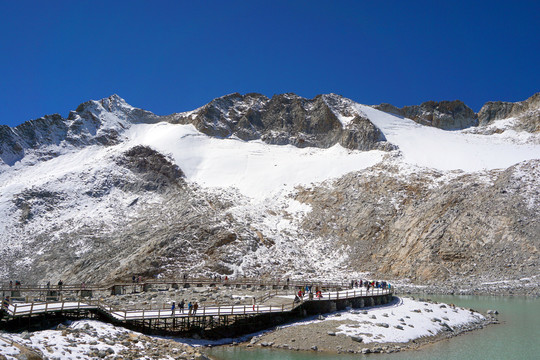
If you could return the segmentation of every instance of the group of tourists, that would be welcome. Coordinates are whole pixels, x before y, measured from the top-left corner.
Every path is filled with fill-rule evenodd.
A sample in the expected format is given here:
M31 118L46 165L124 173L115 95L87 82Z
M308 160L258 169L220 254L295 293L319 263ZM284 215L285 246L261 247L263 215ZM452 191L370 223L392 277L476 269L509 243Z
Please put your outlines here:
M315 286L313 289L313 285L306 285L301 287L295 295L295 297L294 302L298 302L303 301L307 293L307 295L309 300L313 300L314 298L315 297L319 299L323 298L321 289L319 289L319 286Z
M188 315L196 315L199 305L196 301L193 304L190 300L187 305ZM185 314L184 310L186 305L185 306L185 301L183 298L180 303L178 305L178 312L182 314ZM176 314L177 309L176 304L177 303L173 301L171 305L171 310L173 315Z
M362 280L351 280L351 288L360 288L365 287L367 291L377 288L378 289L392 289L391 284L386 282L387 281L370 281L364 280L360 279Z
M10 280L9 285L9 290L13 290L13 289L17 290L20 289L21 285L21 281L17 280L15 282L15 287L13 282L14 281Z

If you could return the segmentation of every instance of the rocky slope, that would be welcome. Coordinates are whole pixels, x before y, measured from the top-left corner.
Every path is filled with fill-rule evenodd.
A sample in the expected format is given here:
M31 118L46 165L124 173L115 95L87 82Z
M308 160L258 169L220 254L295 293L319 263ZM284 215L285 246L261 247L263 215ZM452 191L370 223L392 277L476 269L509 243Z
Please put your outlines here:
M432 283L442 281L469 281L471 276L475 276L474 282L538 276L540 240L540 219L538 213L538 205L540 201L540 162L537 160L523 163L507 169L478 174L456 174L449 179L441 180L442 174L435 172L419 172L406 177L399 176L399 169L386 165L374 168L371 175L349 174L329 184L298 192L297 200L310 204L313 210L304 219L302 226L313 235L321 236L329 241L339 238L339 244L351 254L348 266L352 269L367 270L380 276L389 276L393 278L408 278L418 283Z
M471 109L461 101L457 100L453 101L443 101L439 102L431 101L425 102L420 105L406 106L402 108L398 108L390 104L385 103L374 106L374 108L393 114L411 119L423 125L431 126L447 130L453 130L462 129L478 125L478 115Z
M159 116L130 106L118 96L82 104L66 118L53 114L13 128L0 126L0 280L22 279L26 282L67 281L98 282L128 278L134 273L149 276L178 276L182 273L333 278L358 277L367 271L378 277L409 278L416 282L489 282L503 280L538 279L540 218L538 138L534 130L538 121L538 96L511 106L513 110L485 110L475 131L445 132L432 127L457 128L476 124L477 116L460 102L427 103L406 112L419 115L416 121L429 122L430 128L380 112L336 95L321 95L309 100L289 93L268 98L259 94L233 94L216 99L195 111ZM489 130L511 120L527 138ZM288 165L288 157L298 159ZM264 175L252 178L254 171ZM417 164L430 156L433 160Z
M515 103L497 101L495 102L488 102L482 107L478 114L479 124L484 125L492 124L494 121L509 118L516 118L516 123L514 127L517 130L521 130L534 133L540 131L540 93L537 93L524 101Z

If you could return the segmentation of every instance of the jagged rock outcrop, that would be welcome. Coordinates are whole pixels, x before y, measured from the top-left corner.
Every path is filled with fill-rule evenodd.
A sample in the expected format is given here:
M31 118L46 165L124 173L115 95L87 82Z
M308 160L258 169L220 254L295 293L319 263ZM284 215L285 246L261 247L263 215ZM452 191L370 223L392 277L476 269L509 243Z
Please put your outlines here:
M537 93L524 101L514 103L498 101L492 102L487 102L481 109L478 114L479 125L484 126L492 123L496 120L504 119L513 117L517 119L516 130L521 130L534 133L540 131L540 93Z
M351 101L334 94L317 96L313 99L306 99L291 93L287 94L275 95L270 99L260 94L253 94L241 95L236 93L216 99L199 109L192 112L176 114L164 117L165 121L184 124L192 124L200 131L210 136L223 137L236 136L241 139L248 140L260 139L268 144L284 145L289 144L299 147L315 147L328 148L338 143L349 149L370 150L374 149L387 150L394 148L387 143L383 133L365 117L361 117L355 110ZM349 124L343 125L338 117L354 118Z
M439 101L441 102L429 101L425 102L420 105L406 106L400 109L390 104L385 103L378 105L373 108L393 114L411 119L423 125L431 126L447 130L456 130L463 129L478 125L478 118L474 111L462 102L458 100L452 101Z

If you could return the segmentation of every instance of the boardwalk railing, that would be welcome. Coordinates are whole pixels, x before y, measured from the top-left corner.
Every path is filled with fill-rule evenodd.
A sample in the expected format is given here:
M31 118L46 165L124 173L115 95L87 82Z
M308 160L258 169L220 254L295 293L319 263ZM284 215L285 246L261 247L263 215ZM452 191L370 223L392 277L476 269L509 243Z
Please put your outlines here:
M150 279L144 279L141 281L135 281L115 282L103 284L85 284L87 283L55 285L32 284L12 285L6 283L0 284L0 291L4 292L13 291L18 291L25 292L32 291L36 292L57 291L61 291L65 292L86 290L97 291L107 291L116 286L126 287L131 286L158 285L166 285L168 286L190 284L196 285L249 286L258 286L262 287L275 286L279 287L284 286L292 287L315 286L328 289L336 289L350 286L350 282L346 281L341 282L323 281L292 280L247 278L230 279L198 278L187 277L189 278Z

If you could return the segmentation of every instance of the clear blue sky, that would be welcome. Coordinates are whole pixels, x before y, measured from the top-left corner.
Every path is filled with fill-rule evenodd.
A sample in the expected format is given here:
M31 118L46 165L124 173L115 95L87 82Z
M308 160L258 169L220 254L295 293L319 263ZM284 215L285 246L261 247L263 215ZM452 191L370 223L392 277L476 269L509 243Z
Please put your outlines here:
M462 100L477 112L486 100L521 101L540 90L540 1L255 1L99 1L48 1L0 0L0 123L12 126L46 114L57 113L65 116L81 102L117 94L133 105L161 115L194 109L219 96L234 92L257 92L270 96L277 93L292 92L310 98L321 93L335 92L364 104L388 102L400 107L430 100Z

